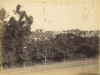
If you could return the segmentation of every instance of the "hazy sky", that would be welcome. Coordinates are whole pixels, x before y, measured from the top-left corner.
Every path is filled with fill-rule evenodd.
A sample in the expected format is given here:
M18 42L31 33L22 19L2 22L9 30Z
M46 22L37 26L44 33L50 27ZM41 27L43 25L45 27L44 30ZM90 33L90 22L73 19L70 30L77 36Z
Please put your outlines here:
M22 6L22 10L26 10L26 11L28 15L32 15L34 17L34 21L32 25L32 30L39 29L37 28L41 29L41 28L45 30L64 30L73 29L90 30L99 30L100 28L100 24L99 19L100 21L99 12L100 14L99 7L99 3L95 1L91 0L92 1L61 1L63 0L59 1L44 1L38 2L40 1L26 0L5 0L5 2L3 2L3 6L7 12L8 14L12 15L13 11L11 10L15 9L17 4L21 4Z

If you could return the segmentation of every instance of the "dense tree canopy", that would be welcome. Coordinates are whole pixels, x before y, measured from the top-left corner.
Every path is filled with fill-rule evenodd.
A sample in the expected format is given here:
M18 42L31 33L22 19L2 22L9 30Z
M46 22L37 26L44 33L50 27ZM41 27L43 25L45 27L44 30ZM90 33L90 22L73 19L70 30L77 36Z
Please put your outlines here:
M93 36L85 35L88 33L78 30L74 30L66 32L68 33L64 33L54 34L54 33L49 31L47 32L38 32L37 30L35 35L35 31L32 35L31 28L31 26L33 22L33 17L31 16L27 16L26 12L21 10L21 5L17 5L16 10L13 10L14 14L19 16L18 21L14 16L10 17L9 21L4 21L4 33L2 43L3 49L2 51L3 61L2 63L4 67L7 65L7 67L22 66L36 64L45 64L55 62L60 62L62 61L75 59L95 57L98 56L99 50L99 37L97 36ZM1 16L1 20L2 20L6 17L3 16L5 15ZM32 36L30 40L30 35ZM38 36L36 36L37 33Z
M3 43L2 41L3 45L3 50L4 48L3 53L3 59L6 59L2 61L4 62L2 63L6 64L10 63L8 64L11 65L15 64L15 63L19 65L19 64L23 64L24 59L23 58L24 53L22 51L22 43L25 35L26 36L30 34L30 28L32 24L33 20L33 17L31 16L27 16L26 12L25 11L21 11L21 9L20 11L21 5L17 5L16 10L14 12L15 15L19 15L19 17L18 22L15 18L15 17L12 16L9 21L5 23L4 28L5 32L4 30Z

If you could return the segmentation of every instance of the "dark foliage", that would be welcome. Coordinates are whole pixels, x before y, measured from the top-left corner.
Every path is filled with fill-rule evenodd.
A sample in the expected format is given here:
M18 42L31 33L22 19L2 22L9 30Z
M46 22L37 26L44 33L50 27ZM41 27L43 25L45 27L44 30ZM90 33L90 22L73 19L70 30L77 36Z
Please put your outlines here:
M2 42L3 49L2 54L3 52L3 63L2 63L4 67L9 67L30 65L37 64L44 64L48 63L59 62L67 60L77 59L86 58L97 57L99 53L99 38L96 34L96 36L91 36L87 37L86 34L86 32L78 30L73 30L73 32L68 31L68 33L62 33L54 35L53 34L55 33L48 31L49 32L45 32L39 31L41 32L36 31L36 35L34 31L34 35L31 33L30 28L32 24L33 20L32 16L27 16L26 12L20 10L21 6L22 5L18 5L15 11L14 12L15 15L19 15L19 19L17 20L12 16L8 22L5 22L4 27L4 34ZM32 37L30 39L30 35L34 37ZM83 35L84 33L84 37Z
M15 16L16 14L20 16L19 17L18 21L14 18L16 17L11 17L9 21L4 24L4 34L2 43L3 47L3 52L2 50L3 56L3 64L9 64L10 68L12 66L20 65L23 65L24 61L24 59L23 55L24 55L22 51L22 44L25 36L29 35L30 33L30 27L33 21L33 20L32 16L28 17L25 11L22 11L20 10L21 6L19 5L18 4L15 12L14 10Z

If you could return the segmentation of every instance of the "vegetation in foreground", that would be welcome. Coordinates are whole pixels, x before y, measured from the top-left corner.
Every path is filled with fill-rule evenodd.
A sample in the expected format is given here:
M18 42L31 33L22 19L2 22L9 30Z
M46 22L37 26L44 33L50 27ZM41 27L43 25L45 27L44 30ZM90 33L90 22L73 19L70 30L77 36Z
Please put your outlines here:
M99 52L99 39L98 34L99 36L99 31L85 31L75 30L63 31L59 33L58 33L51 31L46 31L44 32L40 30L40 31L31 32L31 26L33 22L33 17L31 16L27 16L26 12L20 10L21 6L22 5L17 5L15 12L14 10L14 15L19 15L19 19L17 20L12 16L8 22L3 19L5 19L5 15L3 12L2 15L3 15L2 20L4 26L2 27L4 28L2 40L2 49L3 47L2 54L2 59L3 59L2 63L3 67L15 67L28 65L41 64L45 64L55 62L61 62L67 60L79 59L84 58L89 58L98 56ZM2 11L4 11L3 9Z

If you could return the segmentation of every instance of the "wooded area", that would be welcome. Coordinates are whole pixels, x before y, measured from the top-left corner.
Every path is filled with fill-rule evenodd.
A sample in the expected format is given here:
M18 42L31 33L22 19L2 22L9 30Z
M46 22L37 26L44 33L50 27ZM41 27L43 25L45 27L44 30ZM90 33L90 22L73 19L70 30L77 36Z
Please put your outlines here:
M50 32L50 34L46 35L46 32L31 32L31 26L33 22L33 17L31 16L27 16L26 12L20 10L21 6L22 5L17 5L16 10L14 10L14 14L17 15L19 15L19 19L17 20L12 16L8 22L6 21L4 21L2 41L2 61L3 67L17 67L29 65L42 64L52 63L57 62L65 62L63 61L69 60L85 58L97 57L99 54L99 31L86 31L74 30L64 33L55 34L55 32ZM40 37L35 37L33 36L37 34ZM86 36L86 35L90 35L91 36ZM90 33L94 33L93 35ZM32 36L31 38L29 37Z

